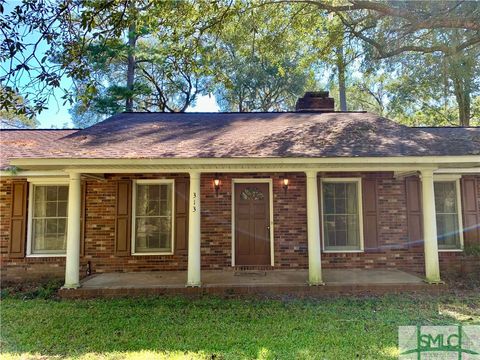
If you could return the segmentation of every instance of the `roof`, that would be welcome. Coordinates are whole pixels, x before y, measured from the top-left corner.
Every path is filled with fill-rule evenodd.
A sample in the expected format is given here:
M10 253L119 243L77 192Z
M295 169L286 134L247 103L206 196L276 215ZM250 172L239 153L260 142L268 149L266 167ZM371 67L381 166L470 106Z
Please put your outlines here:
M464 128L411 128L370 113L336 112L328 113L121 113L91 127L81 130L1 130L2 165L12 158L79 158L94 159L191 158L244 158L249 157L262 158L301 157L309 158L322 157L371 157L480 155L480 127Z
M14 158L31 157L43 157L48 153L47 149L54 144L57 140L76 132L78 129L6 129L2 129L0 132L0 169L8 168L10 159Z

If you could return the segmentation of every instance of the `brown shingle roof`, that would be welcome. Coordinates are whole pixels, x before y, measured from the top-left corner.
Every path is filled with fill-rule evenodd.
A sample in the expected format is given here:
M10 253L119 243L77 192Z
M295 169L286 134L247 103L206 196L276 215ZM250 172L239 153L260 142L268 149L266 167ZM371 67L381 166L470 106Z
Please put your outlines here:
M48 157L48 149L55 144L57 140L78 131L74 129L61 129L41 130L37 129L33 130L19 129L10 129L6 130L0 130L0 169L8 168L10 159L14 158L31 157Z
M22 131L15 135L18 146L22 146L21 141L37 140L37 147L20 150L15 146L7 147L8 157L79 158L171 158L252 157L368 157L403 156L480 155L480 128L410 128L384 118L368 113L121 113L87 129L62 133L66 137L60 138L45 133L43 141L35 135ZM4 140L2 135L2 149Z

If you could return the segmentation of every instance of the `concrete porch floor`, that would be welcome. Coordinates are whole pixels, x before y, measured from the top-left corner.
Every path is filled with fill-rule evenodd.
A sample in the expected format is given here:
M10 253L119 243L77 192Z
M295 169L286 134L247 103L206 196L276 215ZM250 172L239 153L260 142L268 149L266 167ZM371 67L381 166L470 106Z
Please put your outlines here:
M202 274L202 287L231 286L271 286L288 285L305 286L308 278L308 270L283 270L263 271L239 273L234 271L226 271L204 270ZM86 279L82 282L82 288L91 289L106 288L110 289L129 288L166 288L185 287L187 276L186 271L164 271L160 272L102 273ZM330 285L364 285L387 284L423 284L423 279L399 270L386 270L374 269L370 270L360 269L323 269L324 283Z
M108 273L96 274L83 280L79 289L62 289L59 294L63 297L70 298L108 297L155 295L201 295L205 294L224 295L263 295L274 296L291 294L297 296L315 296L324 294L353 293L366 293L379 294L421 290L438 291L441 287L426 284L420 277L399 270L369 269L324 269L323 274L325 286L308 286L307 282L308 276L308 270L276 270L252 272L243 272L206 270L202 271L202 286L198 288L189 288L185 286L187 279L186 271L133 272L127 273Z

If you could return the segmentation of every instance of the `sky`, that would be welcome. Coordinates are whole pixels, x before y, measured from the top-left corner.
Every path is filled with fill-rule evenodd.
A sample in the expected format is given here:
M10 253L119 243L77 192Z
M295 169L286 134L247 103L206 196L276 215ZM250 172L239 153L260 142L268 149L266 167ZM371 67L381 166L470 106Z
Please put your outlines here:
M48 109L41 112L37 117L37 119L40 123L39 128L50 128L55 127L62 129L66 123L66 127L74 127L69 112L70 106L68 105L63 106L61 101L57 101L52 97L51 97L48 104ZM197 97L196 105L186 110L189 112L218 112L219 108L214 97L214 96L205 95ZM57 89L56 97L60 99L63 90Z

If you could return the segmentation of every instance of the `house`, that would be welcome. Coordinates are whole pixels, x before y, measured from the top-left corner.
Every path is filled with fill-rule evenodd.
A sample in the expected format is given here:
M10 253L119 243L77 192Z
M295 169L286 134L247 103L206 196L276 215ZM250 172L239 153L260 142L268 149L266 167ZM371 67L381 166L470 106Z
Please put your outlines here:
M202 271L236 269L303 270L310 285L323 284L322 269L398 269L420 274L429 283L440 283L443 274L460 270L470 256L469 250L480 246L480 128L442 127L408 127L367 112L335 112L329 93L307 93L297 104L297 111L280 113L121 113L83 130L1 130L1 269L3 280L20 281L42 277L65 276L65 288L77 288L85 275L117 272L186 271L186 286L201 286Z

